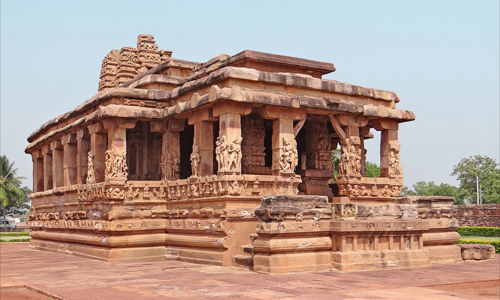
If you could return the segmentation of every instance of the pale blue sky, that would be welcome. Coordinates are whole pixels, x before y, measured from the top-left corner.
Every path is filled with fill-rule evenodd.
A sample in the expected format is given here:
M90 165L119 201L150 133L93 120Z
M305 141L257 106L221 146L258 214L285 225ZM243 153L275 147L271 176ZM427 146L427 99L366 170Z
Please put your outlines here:
M400 125L401 156L406 185L410 186L419 180L457 184L450 174L461 158L477 154L499 159L499 4L496 0L462 1L456 0L439 1L290 1L46 1L1 0L1 139L0 152L16 162L20 175L27 177L26 185L32 186L32 158L24 153L27 136L45 122L73 108L96 94L102 58L111 50L136 45L137 34L154 34L160 49L171 49L175 58L202 62L222 53L232 55L248 49L335 63L337 71L324 77L367 87L390 90L397 93L401 100L397 108L412 110L416 115L416 121ZM379 140L367 143L369 160L378 163Z

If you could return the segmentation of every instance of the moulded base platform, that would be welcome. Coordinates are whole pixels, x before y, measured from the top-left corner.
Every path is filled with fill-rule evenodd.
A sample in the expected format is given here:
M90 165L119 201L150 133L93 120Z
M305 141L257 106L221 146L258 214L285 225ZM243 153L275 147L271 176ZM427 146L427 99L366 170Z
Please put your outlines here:
M330 253L325 251L321 252L288 253L272 254L259 253L254 256L254 265L253 270L257 272L261 272L274 274L294 272L315 271L330 270Z
M350 271L376 270L389 269L396 269L420 267L426 267L430 265L429 256L429 251L425 250L383 250L375 251L341 252L332 252L331 255L332 268L345 272Z
M146 259L152 259L165 260L165 246L159 246L138 247L122 248L116 248L102 247L91 245L61 242L36 239L30 239L30 247L34 249L60 252L73 255L77 255L91 258L109 261L122 261Z

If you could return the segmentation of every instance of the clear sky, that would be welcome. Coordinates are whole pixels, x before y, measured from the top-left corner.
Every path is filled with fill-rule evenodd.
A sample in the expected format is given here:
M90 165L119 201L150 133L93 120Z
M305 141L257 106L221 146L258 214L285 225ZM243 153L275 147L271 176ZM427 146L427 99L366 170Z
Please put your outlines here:
M160 48L172 50L175 58L202 62L223 53L233 55L245 49L299 57L334 63L338 71L324 77L367 87L389 90L397 93L401 100L397 108L412 110L416 115L416 121L400 124L401 161L404 169L405 185L410 186L420 180L458 184L451 175L452 169L462 158L477 154L499 159L499 0L463 1L456 0L410 1L393 0L315 1L95 1L89 0L53 1L1 0L1 139L0 152L14 161L20 175L28 178L24 184L32 186L32 158L24 153L28 135L47 121L74 108L97 93L101 61L110 50L128 46L136 46L137 35L144 33L154 35ZM367 143L369 161L378 163L378 140Z

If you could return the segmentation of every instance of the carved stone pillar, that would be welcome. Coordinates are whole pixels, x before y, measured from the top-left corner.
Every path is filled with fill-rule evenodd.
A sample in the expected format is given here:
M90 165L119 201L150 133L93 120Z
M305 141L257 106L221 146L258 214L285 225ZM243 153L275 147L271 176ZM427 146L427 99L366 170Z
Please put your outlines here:
M61 140L63 147L64 158L63 159L63 180L64 186L72 185L77 183L77 147L76 134L71 134L64 136Z
M108 143L106 152L105 169L105 181L109 183L120 184L124 184L127 179L128 171L126 159L126 129L135 127L137 121L131 121L117 118L119 119L110 119L103 122L104 127L107 131L107 139Z
M106 143L107 137L105 130L102 123L98 122L90 125L88 129L90 134L90 148L93 155L94 176L97 183L105 181L105 173L106 163L105 165L106 157L106 149L107 147ZM92 172L89 169L88 172Z
M331 155L332 148L330 135L328 131L327 120L324 116L309 116L305 124L306 133L305 140L305 147L306 169L297 172L302 176L303 181L299 186L299 191L307 195L323 195L327 196L331 199L333 196L332 190L328 183L333 175L332 171L333 167Z
M85 184L87 176L88 168L88 153L90 150L90 136L87 129L82 129L77 132L77 184Z
M380 158L380 177L389 177L393 178L398 177L402 177L402 169L400 166L399 158L399 154L400 146L398 140L398 123L394 121L390 120L380 120L380 121L376 129L381 131Z
M185 120L177 120L173 119L166 122L151 122L151 131L156 132L162 132L162 144L161 165L162 179L171 180L179 179L180 177L179 169L180 159L180 132L185 129Z
M368 127L362 127L364 128L360 128L360 139L361 159L361 171L360 169L361 176L365 177L366 175L366 155L367 151L365 147L365 137L369 134L370 130L370 128Z
M50 190L53 188L52 157L52 152L49 145L45 145L42 149L43 159L43 167L44 173L43 178L44 186L43 190Z
M203 176L212 175L213 173L214 142L213 141L213 122L218 120L212 116L209 110L205 110L199 112L196 114L189 117L188 122L189 125L194 125L194 134L193 145L196 145L198 148L200 159L198 170L198 175Z
M218 174L241 174L241 157L242 159L241 146L242 141L241 132L241 116L251 113L252 109L251 105L231 102L226 102L213 107L213 117L219 117L219 136L216 143L216 156L218 163Z
M339 165L339 177L349 178L352 177L361 177L362 163L361 162L364 150L361 144L360 133L360 127L363 127L367 125L368 119L360 116L346 115L341 115L336 117L332 116L330 117L333 126L340 138L341 148L341 161Z
M64 182L63 163L64 158L63 147L61 143L61 140L57 139L57 140L51 142L50 146L52 151L52 164L53 184L53 188L60 187L64 186Z
M304 110L286 108L282 108L267 106L260 111L263 118L273 120L273 134L272 139L273 159L272 168L273 174L278 175L293 174L298 162L297 146L295 140L293 120L294 121L302 120L306 118L306 114Z
M33 191L36 192L40 192L44 190L44 163L43 156L41 152L41 150L39 150L32 153L33 165L34 166L33 171Z
M261 116L255 115L250 115L242 117L242 172L248 174L266 174L268 168L265 167L265 134L266 132L265 121Z

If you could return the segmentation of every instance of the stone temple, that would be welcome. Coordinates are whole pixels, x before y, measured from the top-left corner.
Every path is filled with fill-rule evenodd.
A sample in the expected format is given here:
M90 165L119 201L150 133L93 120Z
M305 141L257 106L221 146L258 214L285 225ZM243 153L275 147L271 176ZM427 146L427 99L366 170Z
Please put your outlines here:
M396 109L399 97L394 93L321 78L335 69L334 64L246 50L233 56L221 55L202 63L174 59L170 50L159 50L152 35L139 35L136 48L128 47L111 51L103 60L97 94L74 109L44 124L29 136L26 150L33 158L34 191L29 222L32 248L64 252L103 260L170 259L223 266L247 266L256 271L275 273L299 271L337 270L343 271L413 267L462 262L452 204L453 197L399 197L403 184L403 170L400 164L398 134L399 124L416 119L411 111ZM366 177L366 159L365 140L374 137L373 131L380 131L380 178ZM332 150L341 148L338 179L333 181Z

